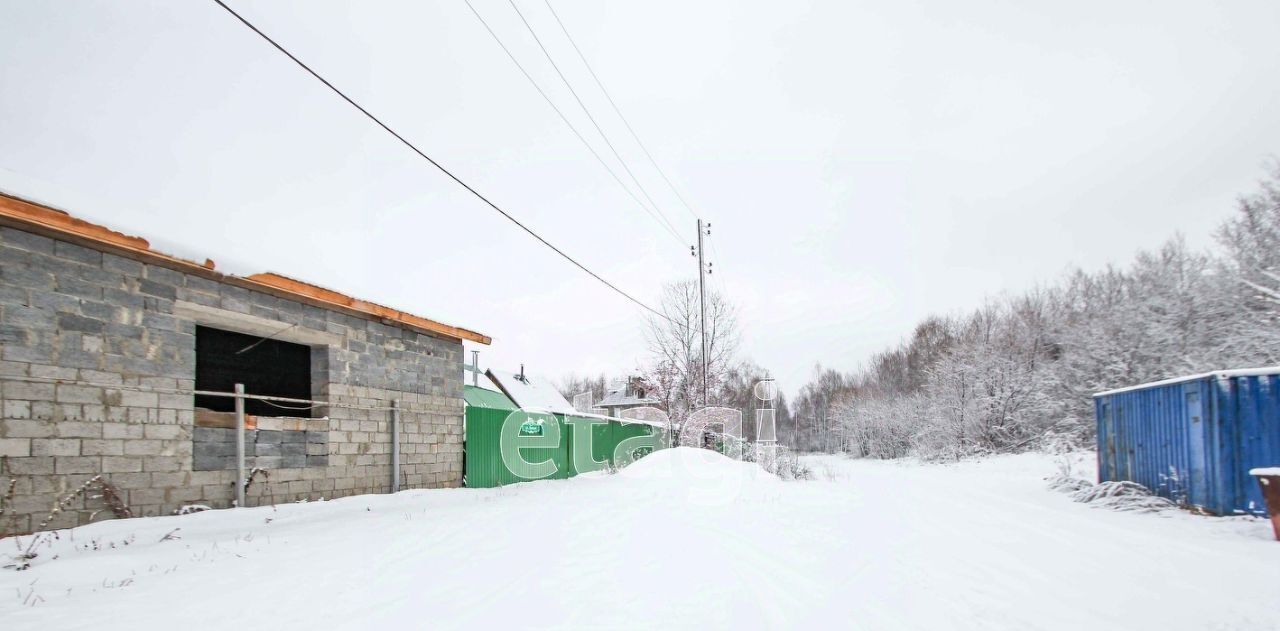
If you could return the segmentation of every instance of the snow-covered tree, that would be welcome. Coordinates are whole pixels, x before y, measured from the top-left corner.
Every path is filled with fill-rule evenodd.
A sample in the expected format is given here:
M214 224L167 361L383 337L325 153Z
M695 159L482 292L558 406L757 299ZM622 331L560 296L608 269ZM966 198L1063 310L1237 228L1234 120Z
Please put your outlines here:
M1257 192L1239 199L1236 213L1216 233L1224 254L1196 252L1178 235L1153 252L1139 252L1129 266L1070 272L1057 283L1022 294L991 300L966 317L926 317L903 344L874 355L865 367L850 374L818 369L792 406L801 449L845 450L866 457L897 457L908 454L937 458L1023 449L1047 438L1090 444L1094 428L1091 394L1105 389L1203 371L1280 363L1280 165L1278 161Z
M664 317L650 316L647 321L646 334L650 357L644 371L647 380L673 419L682 420L690 410L716 401L703 401L702 334L699 287L695 279L666 284L659 309ZM736 309L724 297L708 288L706 295L707 329L707 395L718 393L734 361L739 339Z
M1237 214L1221 226L1216 236L1226 251L1226 257L1222 264L1223 273L1233 280L1237 299L1235 306L1240 317L1238 327L1230 341L1230 348L1236 354L1252 358L1255 363L1280 363L1280 159L1271 164L1269 177L1260 183L1259 190L1253 195L1243 196L1237 201Z

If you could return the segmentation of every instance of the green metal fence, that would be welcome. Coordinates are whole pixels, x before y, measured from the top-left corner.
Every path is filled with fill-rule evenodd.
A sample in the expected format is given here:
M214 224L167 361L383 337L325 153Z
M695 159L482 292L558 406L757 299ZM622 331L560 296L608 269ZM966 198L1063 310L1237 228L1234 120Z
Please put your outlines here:
M537 414L519 411L511 400L503 394L482 388L466 386L463 391L466 404L465 485L474 488L488 488L519 482L542 479L563 479L582 473L620 466L661 446L661 430L657 427L598 416ZM521 458L503 458L501 448L503 430L519 451ZM588 432L591 437L589 445L583 444ZM575 457L575 445L584 452ZM503 425L514 414L513 423Z

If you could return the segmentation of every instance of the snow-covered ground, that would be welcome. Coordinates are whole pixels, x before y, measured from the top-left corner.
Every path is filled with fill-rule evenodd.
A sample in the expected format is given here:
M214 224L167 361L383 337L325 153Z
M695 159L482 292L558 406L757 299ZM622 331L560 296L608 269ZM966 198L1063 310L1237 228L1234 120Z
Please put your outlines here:
M1057 470L1052 456L1021 455L944 466L808 457L821 481L783 482L709 452L680 449L657 453L619 473L485 490L413 491L324 502L99 523L64 533L23 572L0 569L0 629L239 629L598 628L1109 629L1280 629L1280 545L1263 519L1197 517L1181 513L1133 514L1094 509L1046 489L1043 478Z

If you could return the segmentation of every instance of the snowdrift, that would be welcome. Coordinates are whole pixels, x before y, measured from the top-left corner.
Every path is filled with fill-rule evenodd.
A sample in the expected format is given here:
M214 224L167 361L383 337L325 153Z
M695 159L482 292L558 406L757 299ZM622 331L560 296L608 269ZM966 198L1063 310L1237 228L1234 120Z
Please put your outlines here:
M821 482L792 483L710 451L681 448L653 453L617 473L486 489L442 489L99 523L59 533L25 571L0 570L0 628L110 631L143 629L311 631L321 629L628 628L810 628L1019 630L1128 629L1280 629L1280 605L1274 596L1280 552L1266 520L1206 518L1169 510L1158 515L1094 510L1044 486L1056 468L1055 458L1030 454L943 465L811 457L805 462L826 474ZM17 547L6 539L0 558Z
M635 480L684 480L690 478L702 480L729 480L743 478L755 480L780 480L753 463L737 461L715 451L690 447L678 447L654 452L621 469L621 473L625 478Z

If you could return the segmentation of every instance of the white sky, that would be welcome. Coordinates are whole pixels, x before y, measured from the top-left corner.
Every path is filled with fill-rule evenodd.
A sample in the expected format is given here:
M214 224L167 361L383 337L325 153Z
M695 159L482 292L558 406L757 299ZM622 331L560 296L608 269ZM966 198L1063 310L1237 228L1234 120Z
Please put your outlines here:
M906 335L920 317L972 308L985 297L1051 280L1070 266L1118 263L1182 230L1199 247L1280 147L1280 4L1271 0L1211 2L707 2L553 0L553 5L659 163L713 229L714 282L740 306L746 354L770 368L793 393L817 362L847 370ZM0 2L0 189L56 205L232 272L276 271L492 335L481 365L517 366L545 376L630 370L644 355L639 310L555 256L384 134L211 2ZM236 0L231 5L479 190L610 280L652 304L663 282L697 273L693 258L630 200L526 82L461 1L356 3ZM607 107L540 0L516 0L645 185L691 242L694 226ZM609 155L506 1L474 0L477 7L602 155Z

